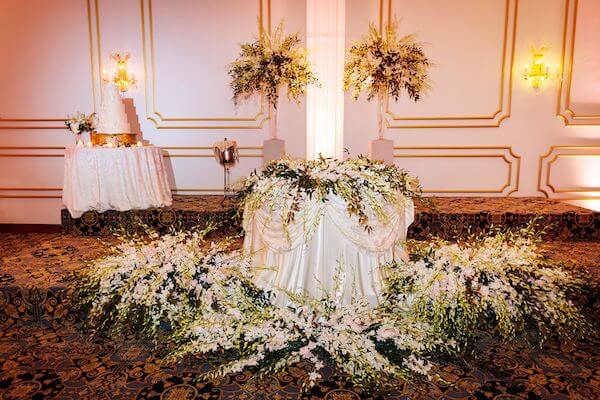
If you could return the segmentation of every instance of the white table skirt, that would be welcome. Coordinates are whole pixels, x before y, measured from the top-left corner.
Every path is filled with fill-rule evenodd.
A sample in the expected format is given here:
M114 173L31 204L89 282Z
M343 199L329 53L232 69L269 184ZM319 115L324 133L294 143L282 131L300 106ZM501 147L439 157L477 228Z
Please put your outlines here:
M153 146L143 146L139 147L116 148L94 147L68 147L65 152L63 202L73 217L78 219L85 211L92 210L103 212L109 210L115 210L122 211L155 207L170 206L172 202L171 191L168 182L161 149Z
M403 245L408 227L414 219L414 204L408 198L402 210L388 204L384 207L389 218L386 222L378 221L374 215L368 220L374 230L367 232L358 222L357 218L348 216L345 201L334 195L327 203L308 202L304 208L296 214L295 221L286 228L277 214L266 206L244 218L245 237L244 248L253 255L254 281L262 288L275 290L277 305L284 306L290 301L285 292L299 293L319 299L325 292L343 304L351 303L353 297L366 300L373 305L380 303L385 277L380 265L386 262L399 260L407 256ZM341 282L336 291L336 268Z

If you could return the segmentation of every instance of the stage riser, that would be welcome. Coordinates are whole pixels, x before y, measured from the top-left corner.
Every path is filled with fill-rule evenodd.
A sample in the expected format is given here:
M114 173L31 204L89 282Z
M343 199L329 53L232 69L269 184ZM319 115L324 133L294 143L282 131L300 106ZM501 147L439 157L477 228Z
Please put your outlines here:
M600 239L600 213L590 213L580 214L574 213L552 214L518 213L441 213L416 211L415 220L409 228L408 238L422 240L435 236L450 240L463 238L473 233L485 232L492 227L517 228L525 226L534 219L538 219L540 224L544 226L546 239L579 240L589 240ZM184 210L167 209L161 210L153 209L149 210L123 212L109 211L104 213L88 212L78 219L73 219L67 210L62 210L62 225L65 230L75 235L92 236L109 235L117 229L125 229L131 231L140 230L140 222L162 233L172 230L203 228L210 222L218 226L217 234L233 234L241 232L240 224L233 211L213 212L199 212Z

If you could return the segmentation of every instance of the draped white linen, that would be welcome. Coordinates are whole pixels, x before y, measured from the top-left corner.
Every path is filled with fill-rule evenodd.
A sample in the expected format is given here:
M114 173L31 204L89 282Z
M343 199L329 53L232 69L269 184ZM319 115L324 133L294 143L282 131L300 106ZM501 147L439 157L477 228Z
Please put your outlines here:
M154 207L170 206L172 202L171 191L168 182L161 149L153 146L109 148L103 147L79 147L75 146L66 148L65 153L63 197L63 202L73 217L78 219L85 211L92 210L103 212L109 210L124 211L134 209L143 209Z
M338 196L330 195L326 203L307 198L303 206L296 214L293 222L286 224L282 222L281 213L268 204L253 212L246 211L244 215L244 227L246 234L243 248L253 256L254 282L265 289L276 289L276 305L285 306L289 299L286 293L297 293L319 298L325 293L345 304L350 303L353 297L366 300L374 306L379 303L385 277L380 265L386 262L398 260L406 256L403 245L408 227L414 219L414 206L412 200L406 199L401 207L387 203L383 206L387 218L380 220L372 211L368 212L369 224L373 229L368 231L358 222L358 218L349 216L346 202Z

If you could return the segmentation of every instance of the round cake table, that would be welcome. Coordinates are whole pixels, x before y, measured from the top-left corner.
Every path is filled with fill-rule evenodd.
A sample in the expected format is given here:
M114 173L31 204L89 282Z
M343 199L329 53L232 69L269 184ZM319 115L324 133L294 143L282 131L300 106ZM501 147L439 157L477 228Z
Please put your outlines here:
M155 207L171 206L172 202L172 197L163 160L162 149L152 146L128 147L83 147L75 146L66 148L65 153L63 197L63 202L73 218L79 218L85 211L94 210L101 212L112 210L122 211Z
M414 219L414 206L411 199L405 199L403 208L385 203L386 221L380 221L373 213L369 217L369 224L373 229L369 232L359 223L357 218L349 216L346 202L338 196L330 195L326 202L306 199L292 223L284 224L269 204L252 213L244 214L244 228L246 232L243 248L253 256L254 282L263 288L274 290L277 304L284 307L289 301L289 293L305 295L319 299L325 294L346 305L354 298L368 301L372 305L379 304L386 273L379 267L386 262L397 261L406 257L404 246L408 227Z

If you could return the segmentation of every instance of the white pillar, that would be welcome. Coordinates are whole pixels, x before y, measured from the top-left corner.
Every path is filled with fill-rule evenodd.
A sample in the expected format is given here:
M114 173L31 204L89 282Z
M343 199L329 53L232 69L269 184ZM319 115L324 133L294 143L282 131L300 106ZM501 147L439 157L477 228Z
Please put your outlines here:
M307 93L307 158L314 159L320 154L341 159L343 155L343 134L344 102L343 83L345 24L345 0L307 0L307 40L308 56L320 81L320 87L309 86Z

